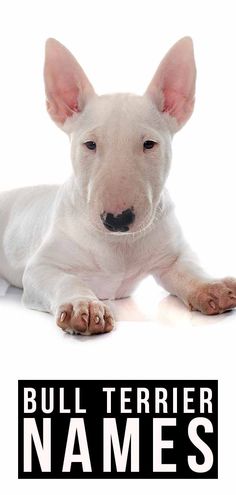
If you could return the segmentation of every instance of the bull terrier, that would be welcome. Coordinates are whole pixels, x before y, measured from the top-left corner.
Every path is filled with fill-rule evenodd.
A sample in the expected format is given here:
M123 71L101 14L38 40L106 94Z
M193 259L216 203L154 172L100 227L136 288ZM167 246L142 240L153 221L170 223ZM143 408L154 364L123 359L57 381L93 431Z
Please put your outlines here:
M3 283L7 283L23 289L23 302L30 308L55 314L57 324L66 332L87 335L109 332L114 326L114 318L105 300L128 297L140 281L150 273L168 291L182 300L189 308L210 315L221 313L236 306L236 279L230 278L215 280L203 271L184 238L179 224L175 216L173 205L165 186L171 163L171 144L173 136L186 122L192 114L194 105L196 71L191 37L185 37L177 42L163 59L143 96L131 94L97 95L83 70L74 57L64 46L54 39L49 39L46 43L45 68L44 73L48 114L70 138L73 175L62 185L28 187L0 194L0 275Z

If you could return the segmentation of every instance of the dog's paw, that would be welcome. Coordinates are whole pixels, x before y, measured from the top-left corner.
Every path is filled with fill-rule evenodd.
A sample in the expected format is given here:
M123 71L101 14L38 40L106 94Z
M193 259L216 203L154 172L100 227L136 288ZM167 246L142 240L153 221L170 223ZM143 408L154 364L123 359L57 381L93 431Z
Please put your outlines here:
M230 278L226 278L219 281L208 283L204 283L201 285L191 293L188 299L188 303L191 310L196 310L200 311L205 314L210 315L214 315L222 313L236 307L236 279Z
M58 326L67 333L73 334L90 335L110 332L114 327L114 319L110 310L103 302L97 301L87 301L79 301L72 303L63 304L58 309L56 321Z

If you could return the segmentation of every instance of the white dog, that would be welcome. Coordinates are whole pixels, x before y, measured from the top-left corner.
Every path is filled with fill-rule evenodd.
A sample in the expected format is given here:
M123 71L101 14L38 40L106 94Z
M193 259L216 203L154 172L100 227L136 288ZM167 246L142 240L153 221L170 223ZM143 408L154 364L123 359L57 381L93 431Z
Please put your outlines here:
M48 39L46 46L45 79L48 112L57 125L69 134L71 145L71 154L74 174L63 186L39 186L5 192L0 195L0 276L9 283L24 289L23 300L28 307L54 313L58 324L65 331L87 335L111 331L115 323L111 312L103 300L127 297L142 278L151 273L172 294L176 295L190 308L209 314L217 314L236 306L236 279L213 280L203 272L183 237L180 227L174 215L173 207L165 186L171 162L171 143L173 134L183 126L193 112L196 74L191 38L186 37L177 42L164 58L144 95L121 94L97 96L82 69L69 51L54 39Z

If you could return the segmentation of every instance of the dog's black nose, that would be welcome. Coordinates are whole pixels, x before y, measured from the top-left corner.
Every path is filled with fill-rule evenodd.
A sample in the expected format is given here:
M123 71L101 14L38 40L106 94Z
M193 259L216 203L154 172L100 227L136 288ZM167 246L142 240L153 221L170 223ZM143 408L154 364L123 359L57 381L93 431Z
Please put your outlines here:
M126 232L129 230L129 226L134 222L135 216L135 215L133 211L133 207L129 209L125 210L120 214L115 215L111 213L108 213L104 212L101 216L102 221L105 227L109 230L113 232Z

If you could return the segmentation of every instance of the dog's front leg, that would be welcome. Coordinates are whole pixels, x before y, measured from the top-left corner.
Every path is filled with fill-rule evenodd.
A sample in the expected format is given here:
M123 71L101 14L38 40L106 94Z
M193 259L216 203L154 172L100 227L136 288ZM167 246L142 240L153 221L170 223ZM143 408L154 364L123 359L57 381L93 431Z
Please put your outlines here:
M62 268L53 266L45 260L36 260L30 263L26 268L23 279L23 301L28 307L49 312L55 315L57 324L60 328L69 333L88 335L108 332L112 330L114 326L114 320L111 311L103 302L99 301L95 294L81 283L78 276L71 273L64 272Z
M232 278L226 278L218 280L210 278L200 267L190 251L187 250L163 267L159 269L153 274L159 283L170 293L178 297L192 310L197 310L205 314L211 315L218 314L236 307L236 279Z

